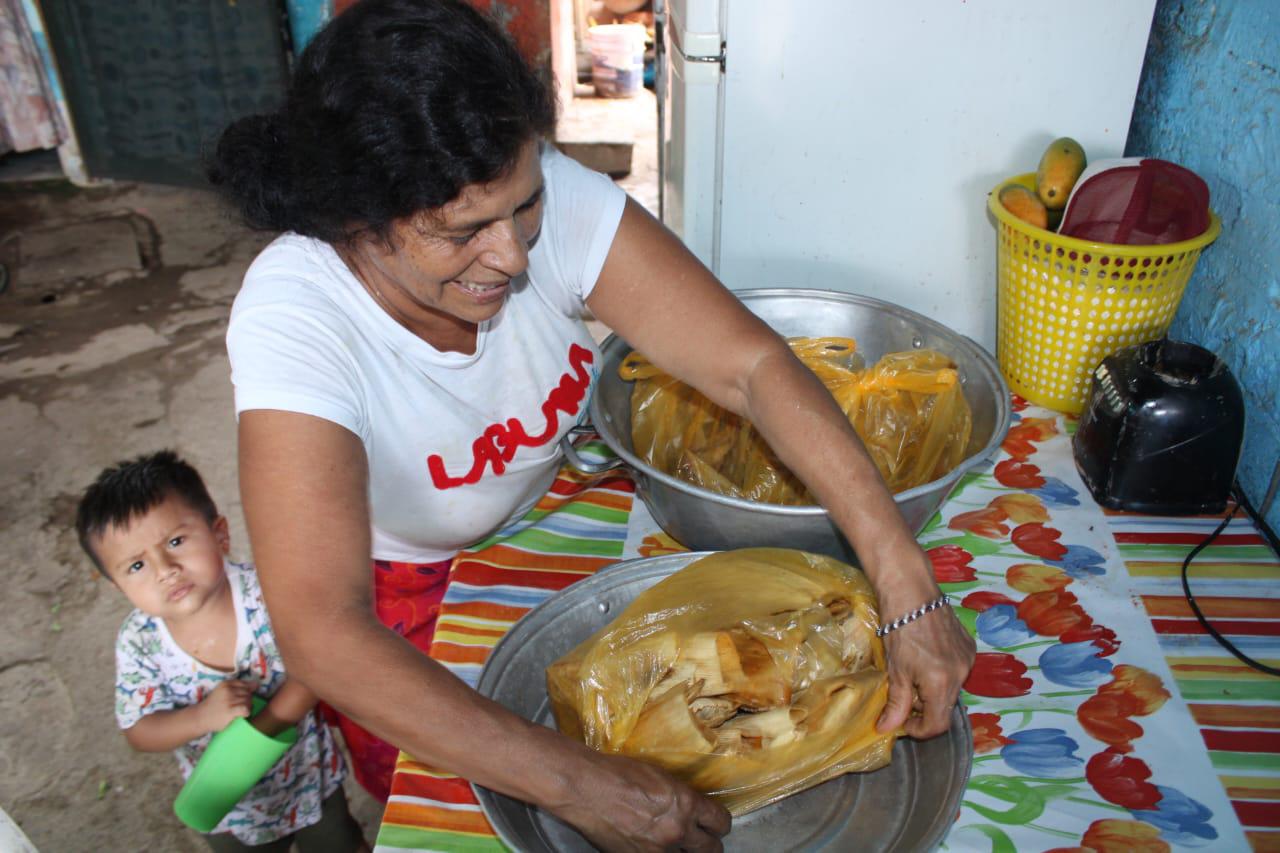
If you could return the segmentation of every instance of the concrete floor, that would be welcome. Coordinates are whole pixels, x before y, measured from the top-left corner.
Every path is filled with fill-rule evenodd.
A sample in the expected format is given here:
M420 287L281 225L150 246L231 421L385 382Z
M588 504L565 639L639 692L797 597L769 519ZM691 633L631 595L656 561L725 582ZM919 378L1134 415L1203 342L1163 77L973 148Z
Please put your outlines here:
M40 850L204 850L203 842L179 823L170 811L180 781L171 755L133 753L116 729L112 707L115 634L130 605L94 571L79 549L72 526L77 497L100 469L120 459L170 446L198 467L231 526L233 558L249 559L237 488L232 393L223 341L228 312L248 263L271 238L242 229L206 192L147 185L117 184L82 190L62 181L0 183L0 261L11 274L0 296L0 427L7 450L0 458L0 477L9 484L0 507L0 557L8 568L0 577L0 756L0 804ZM636 135L632 174L618 183L656 211L656 158L653 97L647 90L635 99L597 110L591 121L620 122ZM381 808L348 780L349 801L372 841Z

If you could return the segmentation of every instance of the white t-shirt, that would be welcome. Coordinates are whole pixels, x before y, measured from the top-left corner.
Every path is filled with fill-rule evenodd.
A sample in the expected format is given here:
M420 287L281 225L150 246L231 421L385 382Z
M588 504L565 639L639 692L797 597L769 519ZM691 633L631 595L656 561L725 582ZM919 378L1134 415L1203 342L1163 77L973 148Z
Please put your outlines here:
M320 417L345 427L361 439L368 458L374 559L427 563L446 559L526 512L549 488L561 461L559 438L583 419L602 356L582 321L585 303L600 273L621 217L626 195L605 176L589 171L548 145L540 156L546 189L541 231L530 253L527 272L513 281L505 303L496 317L479 325L474 355L439 351L394 321L373 299L327 243L289 233L277 239L252 263L233 307L227 338L237 414L252 409L286 410Z
M163 621L134 609L124 622L117 636L115 706L119 728L129 729L148 714L197 705L221 682L230 678L251 678L260 682L255 694L265 700L273 696L287 678L262 599L255 571L250 566L225 563L236 615L235 671L228 672L213 669L194 658L176 644ZM327 728L312 709L297 725L298 741L213 830L214 834L229 832L245 844L258 845L280 838L320 821L322 801L340 787L346 768ZM213 735L207 734L174 750L184 779L189 777Z

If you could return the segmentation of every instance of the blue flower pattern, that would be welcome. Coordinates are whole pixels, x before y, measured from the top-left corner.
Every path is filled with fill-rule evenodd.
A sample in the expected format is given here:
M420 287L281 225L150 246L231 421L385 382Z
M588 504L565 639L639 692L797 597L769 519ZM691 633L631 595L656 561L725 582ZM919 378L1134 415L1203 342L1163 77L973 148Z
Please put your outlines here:
M1066 553L1060 560L1045 560L1047 564L1060 568L1073 578L1084 579L1090 576L1102 575L1106 573L1105 566L1106 558L1095 550L1087 546L1082 545L1068 544Z
M1134 817L1160 828L1162 837L1173 843L1191 846L1204 846L1218 837L1217 831L1208 823L1213 814L1207 807L1174 788L1156 785L1162 797L1154 810L1130 810Z
M976 627L980 637L985 643L994 648L1009 648L1034 639L1036 635L1023 620L1017 617L1016 607L1008 604L999 604L991 607L979 614L976 619Z
M1111 662L1098 656L1100 649L1089 641L1069 643L1061 643L1048 647L1040 656L1039 663L1043 675L1053 683L1074 688L1096 687L1109 679L1112 669Z
M1079 506L1080 502L1076 491L1058 478L1044 475L1045 485L1035 489L1029 489L1028 492L1037 496L1047 505L1056 507Z
M1014 742L1002 747L1000 754L1005 763L1022 775L1040 778L1069 778L1082 776L1084 772L1084 760L1075 754L1080 745L1061 729L1051 728L1024 729L1009 736Z

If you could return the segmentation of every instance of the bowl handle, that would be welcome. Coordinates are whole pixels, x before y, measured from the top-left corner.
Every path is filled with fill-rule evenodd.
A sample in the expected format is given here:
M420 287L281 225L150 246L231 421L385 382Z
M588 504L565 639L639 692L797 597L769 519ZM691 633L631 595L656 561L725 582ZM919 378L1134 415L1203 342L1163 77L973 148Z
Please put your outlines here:
M599 474L622 467L626 464L622 458L616 457L614 459L600 462L590 462L582 458L577 452L572 440L577 436L597 433L595 429L590 423L584 423L570 429L560 441L560 447L570 465L578 471L585 474Z

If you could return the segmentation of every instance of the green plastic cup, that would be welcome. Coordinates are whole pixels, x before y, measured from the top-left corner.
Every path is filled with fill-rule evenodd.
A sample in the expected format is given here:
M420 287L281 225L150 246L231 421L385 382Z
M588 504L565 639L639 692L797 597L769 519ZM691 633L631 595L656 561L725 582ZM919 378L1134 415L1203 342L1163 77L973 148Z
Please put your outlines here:
M243 718L238 718L212 737L208 746L174 802L174 812L183 823L201 833L209 833L282 757L297 741L297 727L291 727L274 736L264 735ZM254 713L259 712L266 703L254 696Z

